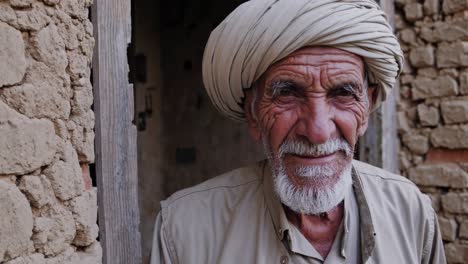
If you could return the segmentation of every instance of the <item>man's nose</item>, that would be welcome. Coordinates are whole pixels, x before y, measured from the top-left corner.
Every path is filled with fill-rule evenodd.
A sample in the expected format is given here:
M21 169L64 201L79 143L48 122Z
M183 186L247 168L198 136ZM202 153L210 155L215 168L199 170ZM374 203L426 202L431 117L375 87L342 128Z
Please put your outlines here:
M297 131L298 136L307 139L311 143L316 144L320 144L324 143L331 138L335 130L335 126L332 119L332 115L330 107L327 102L325 98L311 98L302 106L302 110L299 117L299 121Z

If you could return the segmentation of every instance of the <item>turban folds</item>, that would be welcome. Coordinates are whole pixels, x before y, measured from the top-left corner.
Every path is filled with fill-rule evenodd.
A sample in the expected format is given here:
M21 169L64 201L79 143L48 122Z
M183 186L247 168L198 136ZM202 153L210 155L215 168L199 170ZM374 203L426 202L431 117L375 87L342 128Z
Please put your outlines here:
M231 118L242 121L245 117L243 109L244 89L250 88L271 65L299 49L308 46L328 46L348 51L362 57L366 66L370 82L379 85L379 102L385 99L386 94L393 86L402 68L403 60L402 52L384 13L373 0L252 0L239 6L211 33L205 51L203 61L203 78L206 90L217 109Z

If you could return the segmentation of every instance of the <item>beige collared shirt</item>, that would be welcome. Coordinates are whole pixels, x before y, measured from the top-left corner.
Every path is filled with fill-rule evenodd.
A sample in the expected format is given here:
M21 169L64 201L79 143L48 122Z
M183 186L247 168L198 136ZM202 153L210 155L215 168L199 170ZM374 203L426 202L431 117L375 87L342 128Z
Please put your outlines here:
M345 212L343 220L328 257L324 260L313 246L294 225L287 220L283 207L274 193L271 174L265 162L253 166L232 171L191 188L180 191L161 203L162 209L156 221L151 264L164 263L168 264L185 263L277 263L281 264L292 263L334 264L339 263L446 263L443 246L435 213L427 196L423 195L414 184L404 178L360 162L353 160L353 188L349 190L345 197Z

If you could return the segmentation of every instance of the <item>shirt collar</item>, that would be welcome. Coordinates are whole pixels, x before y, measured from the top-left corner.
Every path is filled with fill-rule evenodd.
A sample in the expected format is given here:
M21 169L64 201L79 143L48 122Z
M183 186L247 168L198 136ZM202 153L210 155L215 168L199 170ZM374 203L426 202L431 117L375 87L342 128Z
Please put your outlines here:
M373 250L375 247L375 231L369 206L363 189L363 185L358 172L353 165L352 173L353 189L359 209L361 238L361 255L364 264L372 254ZM275 194L273 180L270 167L268 165L267 161L263 161L260 166L262 171L263 185L263 189L268 209L279 240L282 241L286 238L285 235L287 231L291 230L291 226L286 216L283 208L279 199ZM341 255L345 257L346 235L349 227L347 218L349 214L345 212L343 231L343 237L341 245ZM345 211L348 207L345 197Z

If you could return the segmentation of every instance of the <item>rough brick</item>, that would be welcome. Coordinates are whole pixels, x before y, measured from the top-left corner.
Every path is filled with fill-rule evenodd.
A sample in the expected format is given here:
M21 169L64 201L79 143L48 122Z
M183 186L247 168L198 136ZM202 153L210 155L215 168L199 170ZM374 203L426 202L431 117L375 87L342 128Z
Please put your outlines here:
M410 130L410 127L408 122L408 118L406 117L406 113L402 111L399 111L397 115L397 119L398 127L399 132L405 132Z
M437 67L453 67L468 66L468 42L462 42L458 42L449 44L445 43L440 44L437 50L436 55Z
M26 10L17 10L16 12L17 20L17 24L19 28L19 29L27 31L37 31L45 27L50 21L51 20L47 15L44 10L40 9L34 9L30 10L24 9Z
M34 233L32 237L36 251L44 254L47 256L54 256L66 250L74 239L76 232L75 222L72 213L64 208L61 204L55 203L50 207L44 211L39 216L34 219Z
M415 46L418 44L417 41L417 39L415 31L411 28L405 28L398 33L399 35L399 39L408 44Z
M7 24L0 22L0 73L0 87L7 85L12 85L18 83L22 80L26 70L27 66L25 55L25 45L21 33L17 30Z
M41 254L37 253L29 256L25 256L19 257L5 263L6 264L46 264L44 256Z
M468 125L464 125L460 126L453 126L439 127L433 130L430 137L432 143L434 147L441 147L451 149L461 149L468 148Z
M423 67L428 67L433 65L434 63L434 48L431 46L420 47L412 48L409 56L411 65L418 68Z
M430 149L427 153L426 157L426 161L432 163L437 163L456 162L467 162L468 164L468 150L459 150L437 149Z
M14 11L11 7L8 2L2 1L0 1L0 21L4 22L9 24L14 22L15 20L16 22L16 15Z
M418 154L424 154L428 151L429 147L429 142L427 137L413 133L409 133L405 134L402 139L403 143L408 147L411 152Z
M462 20L456 19L458 20L447 21L441 22L443 21L438 21L431 25L426 25L425 27L421 28L420 35L421 38L431 43L441 42L448 41L448 42L453 41L462 40L468 36L468 20Z
M468 122L468 101L464 100L457 100L455 101L446 101L441 103L441 110L443 119L446 124L451 124L455 123Z
M445 251L448 264L449 263L467 263L465 262L468 258L468 245L457 244L453 243L450 243L445 245Z
M434 107L426 105L427 104L420 104L417 106L417 110L419 118L421 125L426 126L434 126L438 125L440 117L438 109Z
M417 3L410 3L406 5L405 4L404 10L406 19L409 21L415 21L423 17L423 7L421 4Z
M439 220L440 230L444 241L454 241L456 238L457 228L457 224L455 220L453 219L446 218L442 217L439 217L438 220Z
M424 13L427 15L437 14L439 11L440 7L439 0L425 0L423 5Z
M444 194L441 198L442 204L443 209L447 212L452 213L468 213L468 193L449 193L445 195Z
M33 45L34 45L37 59L43 62L54 70L59 73L64 72L68 64L68 60L67 55L65 51L65 44L61 36L59 35L57 27L53 24L52 24L44 28L39 31L33 40Z
M442 6L442 8L445 14L449 14L464 10L466 8L468 8L468 0L444 0Z
M458 86L456 80L451 77L447 76L440 76L435 79L436 80L424 77L419 77L415 79L412 83L412 95L413 99L423 99L428 98L448 96L452 95L456 95L458 90Z
M85 187L86 190L91 190L92 186L92 181L89 170L89 165L87 164L81 164L82 174Z
M10 4L15 7L25 8L26 7L30 7L33 2L35 1L33 0L10 0Z
M409 169L408 173L410 179L414 182L419 185L426 186L447 187L458 188L463 188L468 187L468 174L458 166L454 164L422 164L414 168Z
M33 206L40 208L46 205L52 203L54 195L51 185L49 181L44 175L36 176L25 176L21 177L19 186L20 190L24 193Z
M468 94L468 72L464 72L460 74L460 90L461 94Z
M15 112L10 108L0 101L0 174L17 174L21 175L35 170L51 162L57 150L57 137L55 136L53 123L46 120L29 120Z
M461 222L460 227L459 233L459 237L463 239L468 239L468 220L465 220Z
M64 201L68 200L81 194L84 190L84 183L81 170L76 152L73 148L70 142L66 142L64 153L61 160L56 161L42 172L47 176L48 180L49 179L55 194L58 198Z
M55 119L59 118L66 119L69 117L71 110L70 101L58 93L57 84L52 85L43 85L39 84L35 85L28 83L25 84L6 89L3 92L0 97L4 99L7 104L26 116L33 118L46 118Z
M0 225L0 232L1 236L0 243L0 262L8 260L30 252L32 248L31 246L30 238L32 234L33 224L33 218L30 206L26 198L15 185L4 181L0 181L0 206L1 210Z
M71 200L69 207L74 217L76 223L77 231L73 244L79 246L89 246L95 241L98 234L97 217L97 202L96 189L92 189Z

